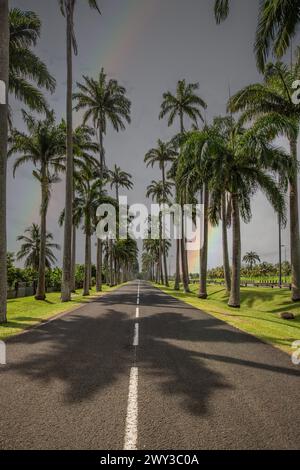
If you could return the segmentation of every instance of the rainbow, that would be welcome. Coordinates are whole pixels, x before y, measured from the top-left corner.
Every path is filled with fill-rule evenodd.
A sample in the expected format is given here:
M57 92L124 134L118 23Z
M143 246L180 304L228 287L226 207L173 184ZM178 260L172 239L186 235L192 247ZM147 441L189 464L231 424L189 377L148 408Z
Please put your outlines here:
M222 245L221 236L221 231L220 227L213 227L209 224L208 241L208 258L214 258L214 254L218 251ZM200 261L199 250L196 251L191 251L188 256L189 268L190 273L200 273Z

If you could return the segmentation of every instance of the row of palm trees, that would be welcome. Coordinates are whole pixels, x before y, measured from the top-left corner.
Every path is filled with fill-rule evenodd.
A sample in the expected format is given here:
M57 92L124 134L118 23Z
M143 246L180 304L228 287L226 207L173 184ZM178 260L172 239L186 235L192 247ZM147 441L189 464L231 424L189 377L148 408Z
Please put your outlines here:
M158 203L170 202L171 191L170 182L165 179L166 163L173 162L168 175L173 180L175 187L175 200L180 203L191 202L200 196L204 207L204 218L203 242L200 252L200 275L199 298L207 298L207 284L208 222L216 225L222 221L224 277L231 307L240 307L241 233L240 223L241 219L246 223L251 220L251 200L258 189L264 192L283 224L286 217L284 192L290 187L291 252L292 268L292 299L296 301L300 300L299 290L300 284L299 241L297 192L297 169L296 142L298 127L294 106L284 102L291 86L295 71L299 67L297 58L291 72L283 64L269 65L266 70L265 84L249 86L231 98L228 105L231 112L244 110L238 121L231 115L215 118L210 126L206 122L201 130L197 129L196 113L186 113L194 122L194 129L182 132L166 145L159 140L157 148L149 151L145 157L146 164L159 163L163 177L162 181L153 183L148 187L147 196L152 195ZM167 263L165 259L164 242L160 228L160 241L157 261L160 273L159 281L168 285ZM184 229L180 247L181 255L181 269L184 292L189 292L189 282L186 255ZM273 144L274 139L282 134L286 135L292 140L290 154ZM163 107L174 118L174 110L175 97L168 92L164 96ZM232 227L232 268L230 271L228 250L227 231L229 226ZM149 254L154 256L154 247L144 245L145 255L143 260L150 270ZM175 287L179 289L179 249L177 245ZM187 85L182 81L178 83L177 90L197 90L197 85ZM194 99L189 97L190 101L202 106L204 102L195 95ZM285 79L290 81L290 87L281 88ZM170 103L166 109L166 96Z
M297 143L299 132L299 105L294 104L292 98L293 82L299 78L299 50L289 68L281 62L266 64L270 51L278 60L282 57L290 45L299 21L300 1L288 2L284 0L263 0L260 5L258 24L254 49L259 70L264 73L263 83L248 86L231 98L228 104L228 116L215 118L211 125L205 124L202 130L197 129L197 118L201 117L199 106L205 107L204 101L193 93L197 88L197 84L186 85L185 80L179 82L175 96L169 92L165 94L160 117L169 116L168 124L171 125L178 114L180 119L180 134L171 141L179 153L171 168L170 175L175 182L175 201L182 203L200 193L204 208L204 238L200 254L200 274L199 297L207 298L206 282L208 237L208 221L214 224L222 223L223 247L223 265L226 287L229 293L229 306L240 307L241 239L240 221L249 222L251 218L251 200L258 188L265 193L278 215L281 224L285 224L285 202L284 193L288 185L289 190L292 284L292 300L300 301L300 248L297 173L298 175ZM217 24L226 19L230 10L230 0L215 0L215 13ZM189 292L187 262L185 254L185 240L184 233L181 242L181 268L184 291ZM287 137L290 143L290 154L273 145L274 139L279 136ZM227 236L227 228L232 225L232 268L230 276ZM143 268L150 270L152 256L151 247L144 245ZM175 288L179 289L179 243L177 242ZM194 130L185 133L183 119L185 113L194 124ZM233 117L234 112L242 112L241 117L237 121ZM188 107L184 112L183 103L194 106L192 110ZM161 264L159 254L157 263ZM167 188L160 193L167 193ZM158 246L163 246L161 239ZM159 279L163 283L163 275Z
M8 136L8 119L9 114L8 97L9 91L33 110L41 111L47 109L47 104L41 92L42 87L54 92L55 80L49 74L45 65L30 50L36 43L40 34L40 21L33 12L21 12L16 9L9 12L8 0L0 0L0 85L6 97L0 104L0 215L1 219L0 234L0 321L5 321L6 317L6 171ZM298 135L299 107L292 106L289 88L291 74L297 74L299 60L289 71L281 63L278 67L264 68L271 50L277 58L281 58L288 48L295 33L299 20L300 1L288 2L284 0L263 0L260 6L255 50L260 70L269 71L263 85L272 88L263 96L259 88L249 89L247 94L233 97L229 107L233 112L244 109L245 120L253 118L257 115L277 119L277 124L269 124L275 135L287 135L290 141L294 165L297 157L296 143ZM67 83L66 104L66 157L65 161L66 183L62 300L67 301L71 299L72 283L72 267L75 249L72 242L74 231L73 214L74 190L73 125L72 121L73 93L72 59L78 50L74 29L74 17L76 6L76 0L58 0L60 9L66 20ZM112 102L121 119L110 116L110 112L103 112L106 95L93 93L107 82L101 73L98 80L83 83L79 93L86 97L82 100L78 99L78 107L89 109L85 117L86 122L91 119L99 134L100 169L104 172L104 156L103 138L106 129L105 122L109 120L115 129L121 129L128 117L128 105L124 100L124 95L116 83L112 83L111 88L116 91L116 100ZM166 93L160 117L168 116L168 122L171 126L175 119L179 118L181 137L184 132L184 119L185 113L195 124L201 116L200 108L206 104L194 93L196 84L188 85L182 80L178 85L176 94ZM300 260L296 170L289 174L290 197L293 280L293 300L299 300L299 268ZM188 265L184 238L177 244L176 269L176 288L179 286L180 272L178 264L180 251L181 253L183 287L188 291ZM233 162L240 145L243 140L242 136L245 131L235 123L230 126L236 130L231 142L231 149L226 151L226 155L230 154ZM215 5L216 18L219 23L229 15L230 0L216 0ZM233 215L233 231L238 245L239 224L238 219L237 195L233 192L234 198L230 198ZM191 195L185 187L181 192L177 182L175 198L183 205ZM201 185L204 204L208 198L208 191L212 184L210 180ZM212 147L212 129L206 129L206 143L202 148ZM96 0L88 0L87 5L101 13ZM178 181L181 176L182 170L178 172L174 164L172 176ZM177 150L189 147L179 136ZM206 248L204 243L201 266L204 274ZM235 252L236 275L238 274L239 250ZM98 111L94 113L94 97L101 107L96 105ZM101 253L101 242L98 242L98 259ZM225 210L227 200L223 196L222 206ZM284 111L280 120L277 113ZM225 211L221 216L225 224ZM244 101L244 95L252 98ZM232 191L226 191L226 196L230 195ZM201 294L205 295L203 284ZM120 98L123 104L117 104ZM257 102L261 103L261 107L257 107ZM198 177L198 184L203 180ZM245 214L250 211L245 207ZM262 170L269 171L267 166Z
M84 76L83 83L77 83L78 92L73 94L72 65L73 53L77 54L77 46L74 30L74 16L76 0L59 0L61 11L66 19L67 57L67 104L66 119L58 124L43 95L43 88L54 93L56 82L48 71L46 66L32 51L40 35L41 22L34 12L23 12L17 9L8 10L8 2L0 1L1 31L0 59L1 63L1 80L8 85L7 89L29 108L31 112L22 111L27 131L21 132L13 128L12 116L6 103L0 105L1 136L1 203L0 207L3 223L0 230L1 262L0 322L6 320L6 230L5 222L6 194L6 155L19 155L14 164L14 173L20 165L30 162L33 164L33 177L39 181L41 187L40 224L41 240L39 254L39 272L36 299L41 300L45 299L45 271L47 248L47 212L53 185L59 181L63 172L66 180L66 198L65 207L59 222L64 223L64 243L62 289L61 301L68 301L75 286L76 240L76 230L82 221L86 237L86 268L85 295L90 288L91 240L96 221L95 207L103 201L112 200L116 206L116 200L108 197L105 186L110 183L116 190L117 199L120 187L132 188L131 176L116 166L109 172L105 160L104 138L109 124L117 131L125 129L125 122L130 123L130 101L126 96L126 90L115 80L108 80L103 68L96 79ZM111 268L110 283L120 279L120 275L115 274L118 266L124 280L133 268L137 269L137 250L136 243L129 239L128 243L111 242L109 251ZM102 261L103 243L98 239L97 246L97 290L101 291L102 281ZM83 124L74 130L72 122L73 107L77 111L84 110ZM90 0L88 5L100 12L96 1ZM36 118L31 111L45 114L45 118ZM11 127L8 152L8 120Z

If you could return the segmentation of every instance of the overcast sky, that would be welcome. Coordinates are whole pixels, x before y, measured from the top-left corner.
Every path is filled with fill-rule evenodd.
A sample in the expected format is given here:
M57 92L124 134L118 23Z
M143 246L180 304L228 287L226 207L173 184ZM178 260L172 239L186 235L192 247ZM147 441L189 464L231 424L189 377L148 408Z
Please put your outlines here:
M145 168L143 161L145 153L156 144L157 138L168 140L178 129L176 124L169 129L166 122L158 120L162 94L165 90L174 90L178 80L184 78L190 82L199 82L201 96L208 104L206 117L209 122L215 115L225 114L229 90L233 93L246 85L260 80L253 54L253 45L259 0L233 0L231 14L228 20L220 26L216 26L213 14L213 0L99 0L102 16L87 7L85 0L77 0L75 23L79 50L78 57L74 58L74 81L80 81L83 74L95 76L103 66L109 77L117 78L126 88L132 103L132 123L125 132L118 133L109 130L105 138L106 158L110 168L116 163L133 175L135 187L129 194L129 202L145 202L145 187L154 179L159 177L159 171ZM50 106L55 110L58 120L65 115L66 72L65 49L65 23L60 13L57 0L10 0L11 7L35 11L42 19L42 36L35 51L46 64L57 81L57 90L49 99ZM11 172L13 157L9 164L8 185L8 247L11 252L19 249L15 239L31 222L39 222L39 211L40 195L38 183L33 179L31 165L19 169L14 181ZM264 261L277 261L278 244L277 221L272 208L261 194L253 200L253 221L248 225L242 227L242 252L256 250ZM59 184L54 187L49 211L48 228L54 235L56 241L62 245L62 231L57 224L58 216L64 205L64 184ZM209 266L222 265L221 234L217 228L210 235ZM15 127L23 128L19 113L21 106L12 99ZM81 235L78 262L83 262L83 246ZM288 231L283 233L283 244L289 246ZM80 124L79 116L75 116L75 123ZM62 253L58 254L59 265Z

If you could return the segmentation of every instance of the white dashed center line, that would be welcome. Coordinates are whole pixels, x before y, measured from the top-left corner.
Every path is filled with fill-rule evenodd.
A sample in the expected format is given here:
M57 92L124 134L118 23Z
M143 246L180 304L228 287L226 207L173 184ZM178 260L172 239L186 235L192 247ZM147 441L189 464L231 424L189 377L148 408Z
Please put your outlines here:
M125 433L124 446L124 450L137 450L138 428L138 368L135 364L130 370L129 388L126 420ZM134 331L133 344L134 348L137 348L139 344L139 323L136 322L134 325ZM137 300L137 305L139 305L140 299L140 281L138 281ZM139 307L136 307L136 314L135 316L138 320L139 316ZM134 357L135 357L134 362L136 362L136 350Z

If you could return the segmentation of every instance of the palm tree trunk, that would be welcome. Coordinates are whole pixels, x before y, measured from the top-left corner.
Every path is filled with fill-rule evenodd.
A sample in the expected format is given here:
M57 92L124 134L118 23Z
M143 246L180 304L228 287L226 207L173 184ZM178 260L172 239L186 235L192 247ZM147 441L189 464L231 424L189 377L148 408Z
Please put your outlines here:
M207 269L208 247L208 215L209 193L206 184L203 191L204 193L204 203L203 226L204 224L203 231L203 242L202 246L200 250L200 275L199 292L198 297L202 299L207 299Z
M90 236L88 232L88 230L86 230L85 241L85 264L84 277L83 294L84 296L88 296L89 294L90 280Z
M292 277L292 300L296 302L296 301L300 301L300 250L299 227L298 193L297 170L295 170L295 174L290 180L290 237L291 255ZM297 139L291 139L290 143L291 151L291 155L295 163L295 168L297 168Z
M231 287L230 298L228 304L231 307L236 308L240 308L240 280L241 258L241 244L240 221L239 206L238 201L238 197L235 193L232 196L232 272Z
M182 235L180 242L181 242L181 254L182 274L182 278L184 291L185 293L189 293L190 292L189 285L189 281L187 272L185 246L185 240L184 213L182 210L182 231L181 235Z
M159 217L159 271L160 283L163 284L164 284L163 265L163 249L162 230L162 215L160 212Z
M230 292L231 286L230 271L229 256L228 247L227 224L227 214L226 199L226 195L225 192L222 196L222 233L223 255L223 264L225 284L226 289L229 294Z
M100 158L100 171L101 181L103 178L105 167L105 155L103 141L103 131L100 125L99 132L99 140Z
M169 287L168 276L167 263L166 248L166 244L164 239L163 242L163 254L164 272L164 282L166 287Z
M67 94L66 115L67 127L66 150L66 183L65 206L64 242L63 265L61 300L66 302L71 300L71 291L72 287L71 276L72 252L71 254L72 240L72 218L73 186L73 132L72 109L72 34L73 12L71 5L70 5L66 12L67 20Z
M92 287L92 260L91 243L91 235L89 238L89 284L90 290Z
M85 261L84 280L83 293L84 297L89 295L91 276L91 229L90 214L86 214L85 229L85 235L86 233L85 242Z
M176 241L176 265L175 282L174 289L178 291L180 290L180 280L181 282L180 275L180 241L178 238Z
M75 274L76 272L76 232L77 228L75 224L73 222L72 237L72 256L71 275L71 286L72 292L75 292L76 288Z
M169 287L168 276L167 263L166 246L166 242L165 238L163 238L162 243L162 250L164 269L164 281L166 286ZM162 176L163 186L165 189L165 167L163 163L162 168ZM163 215L163 219L164 221L164 217Z
M46 247L46 218L47 208L48 190L46 178L46 170L43 164L42 166L42 172L41 195L41 206L40 213L41 217L40 228L40 239L39 260L38 279L37 290L35 296L35 300L45 300L46 297L45 292L45 269Z
M111 238L109 241L109 280L110 287L114 286L113 285L113 241Z
M189 273L187 252L186 247L186 243L184 225L184 219L183 217L182 228L181 250L182 277L183 285L185 293L190 293L189 284ZM181 110L180 115L180 131L182 135L185 132L183 118L183 114ZM181 201L181 204L182 212L183 214L184 206L184 201ZM186 195L186 192L183 193Z
M0 218L1 222L0 227L0 308L0 324L7 321L6 312L7 314L7 247L6 224L6 184L7 162L7 150L8 128L8 86L9 64L9 23L8 14L9 16L8 0L0 0L0 79L4 87L4 102L0 102Z
M97 238L97 260L96 279L96 290L97 292L101 292L102 290L102 240L101 240Z
M96 269L96 291L101 293L102 289L102 253L103 249L102 240L101 240L97 238L97 253L96 258L97 262ZM100 161L100 173L101 183L103 182L104 162L104 158L103 137L103 133L101 127L99 129L99 139Z

